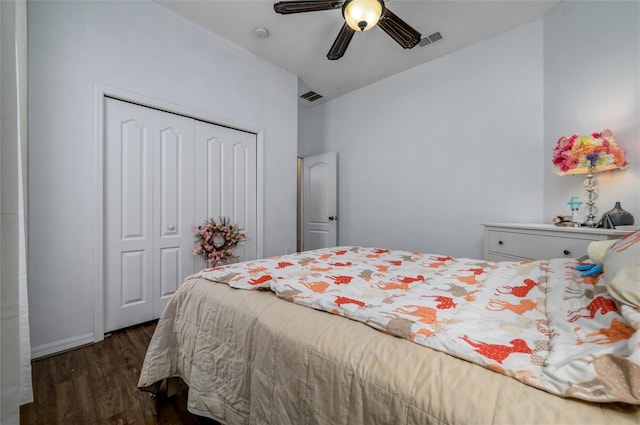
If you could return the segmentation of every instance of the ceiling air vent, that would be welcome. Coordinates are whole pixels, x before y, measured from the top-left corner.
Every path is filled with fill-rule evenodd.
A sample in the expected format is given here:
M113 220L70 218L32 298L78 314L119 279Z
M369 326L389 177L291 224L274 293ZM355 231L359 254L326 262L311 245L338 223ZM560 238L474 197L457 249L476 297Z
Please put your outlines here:
M440 40L444 37L438 32L436 32L422 39L419 43L420 46L423 47L430 44Z
M323 96L313 91L308 91L300 96L301 98L306 100L310 102L312 102L319 99L323 97Z

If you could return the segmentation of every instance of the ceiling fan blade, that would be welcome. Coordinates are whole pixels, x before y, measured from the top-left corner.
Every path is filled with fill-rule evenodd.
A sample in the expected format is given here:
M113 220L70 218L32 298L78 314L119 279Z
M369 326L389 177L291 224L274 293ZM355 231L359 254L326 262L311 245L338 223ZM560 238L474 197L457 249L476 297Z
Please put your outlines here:
M406 49L412 48L420 42L421 38L421 34L387 8L384 13L378 24L385 32L399 44Z
M290 0L288 1L281 1L274 4L274 11L281 14L289 14L307 12L328 10L340 8L345 1L326 1L322 0L318 1Z
M352 38L356 31L349 27L345 22L327 55L328 60L336 60L341 58L344 54Z

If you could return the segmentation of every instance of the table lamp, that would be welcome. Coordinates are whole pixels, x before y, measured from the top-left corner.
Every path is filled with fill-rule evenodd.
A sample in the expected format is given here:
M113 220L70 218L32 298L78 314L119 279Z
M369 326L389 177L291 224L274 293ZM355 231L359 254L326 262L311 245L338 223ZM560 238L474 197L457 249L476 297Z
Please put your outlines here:
M596 227L595 215L599 212L595 204L598 197L598 189L597 172L626 168L628 163L624 151L617 145L615 137L608 128L601 132L584 135L573 134L571 137L563 136L559 138L556 146L553 151L553 170L556 175L579 174L587 174L583 184L585 189L584 199L587 219L584 225L591 227Z

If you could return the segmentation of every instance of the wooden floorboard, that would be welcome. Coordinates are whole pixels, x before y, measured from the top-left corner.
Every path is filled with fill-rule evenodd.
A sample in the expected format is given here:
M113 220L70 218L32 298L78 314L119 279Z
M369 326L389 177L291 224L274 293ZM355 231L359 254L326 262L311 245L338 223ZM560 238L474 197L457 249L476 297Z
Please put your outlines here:
M95 424L140 425L219 425L216 421L191 414L186 410L187 388L182 382L177 395L169 399L161 395L152 399L151 394L137 390L137 382L147 346L155 328L155 322L152 322L115 332L102 342L38 360L32 362L34 402L21 407L20 425Z

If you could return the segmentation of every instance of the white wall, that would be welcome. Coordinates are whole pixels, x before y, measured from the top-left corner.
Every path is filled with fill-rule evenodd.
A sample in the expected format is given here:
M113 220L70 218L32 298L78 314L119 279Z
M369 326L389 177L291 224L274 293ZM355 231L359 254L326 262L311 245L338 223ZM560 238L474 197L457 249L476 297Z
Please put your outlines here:
M542 218L542 137L543 133L542 22L538 20L508 32L312 108L299 111L299 154L303 156L328 151L338 151L339 207L339 244L381 246L396 249L412 249L449 255L482 258L484 222L540 222Z
M627 154L630 165L625 170L599 174L600 198L596 204L602 214L613 207L616 201L621 201L622 206L635 216L636 224L640 224L640 1L608 1L604 2L580 1L562 2L544 17L544 215L547 219L559 213L569 213L567 202L571 196L581 196L583 192L582 182L585 176L569 176L557 177L552 172L552 151L559 137L575 133L586 134L610 128Z
M32 340L35 356L91 341L94 327L94 287L96 276L97 193L96 154L94 147L94 83L103 84L195 110L220 118L220 123L238 125L264 132L264 256L283 254L285 247L295 246L297 99L297 77L264 61L151 2L28 2L29 31L30 247L29 274Z

